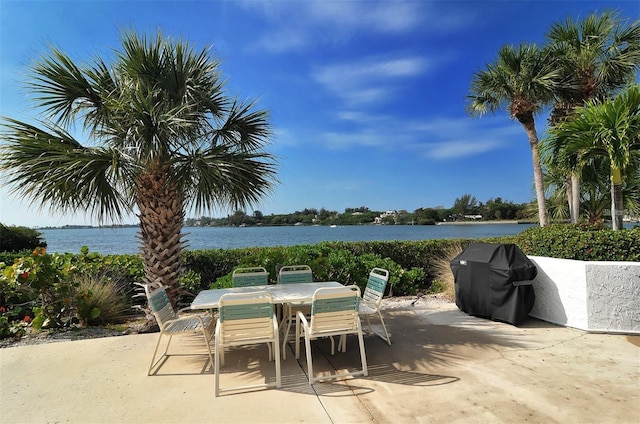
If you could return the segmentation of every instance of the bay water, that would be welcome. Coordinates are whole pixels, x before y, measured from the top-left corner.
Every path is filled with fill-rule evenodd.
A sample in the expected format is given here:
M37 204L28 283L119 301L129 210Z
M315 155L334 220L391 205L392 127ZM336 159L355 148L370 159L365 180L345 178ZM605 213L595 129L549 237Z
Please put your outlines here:
M183 230L188 250L205 249L228 249L249 247L286 246L306 244L314 244L324 241L371 241L453 239L461 238L470 239L515 235L536 224L501 223L497 224L481 224L441 225L416 226L406 225L371 225L330 227L326 226L231 227L185 227ZM90 252L96 252L102 254L131 254L138 253L139 247L136 235L138 227L108 228L73 228L39 229L48 245L47 249L48 253L79 253L82 246L87 246Z

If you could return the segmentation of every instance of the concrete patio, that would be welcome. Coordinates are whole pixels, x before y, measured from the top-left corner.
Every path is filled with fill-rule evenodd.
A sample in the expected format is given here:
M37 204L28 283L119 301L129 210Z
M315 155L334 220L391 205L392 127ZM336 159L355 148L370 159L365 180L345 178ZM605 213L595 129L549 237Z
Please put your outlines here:
M377 336L365 336L369 377L308 385L304 355L297 362L291 350L282 364L283 387L214 397L211 365L205 357L173 357L162 366L157 375L148 377L147 370L158 334L134 335L0 349L0 423L70 422L75 423L200 423L213 422L246 423L522 423L640 423L640 336L592 334L531 319L520 327L474 318L459 311L453 303L418 303L414 306L386 310L384 314L394 345L388 346ZM274 364L267 362L267 348L263 346L233 351L227 355L227 364L221 377L223 385L267 381L274 379ZM314 344L314 367L319 371L359 365L357 343L350 339L348 353L331 356L328 342L320 341Z

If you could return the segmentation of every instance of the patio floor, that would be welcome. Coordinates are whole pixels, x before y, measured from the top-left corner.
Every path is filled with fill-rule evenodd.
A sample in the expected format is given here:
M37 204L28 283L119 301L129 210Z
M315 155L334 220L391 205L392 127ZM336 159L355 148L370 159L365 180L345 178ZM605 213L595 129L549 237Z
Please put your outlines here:
M308 385L304 355L297 361L291 349L282 365L283 388L213 396L213 377L207 357L172 357L162 366L157 375L148 377L147 370L158 334L134 335L0 349L0 423L72 422L77 423L195 423L214 422L247 423L467 423L519 423L523 422L566 423L640 423L640 336L596 334L556 326L533 319L518 327L468 316L449 303L429 304L384 311L385 320L392 336L392 347L374 335L365 336L369 377ZM221 379L223 385L268 381L274 379L274 365L268 362L266 346L230 351ZM357 341L349 339L348 353L331 356L329 342L319 341L313 345L314 366L318 372L359 365Z

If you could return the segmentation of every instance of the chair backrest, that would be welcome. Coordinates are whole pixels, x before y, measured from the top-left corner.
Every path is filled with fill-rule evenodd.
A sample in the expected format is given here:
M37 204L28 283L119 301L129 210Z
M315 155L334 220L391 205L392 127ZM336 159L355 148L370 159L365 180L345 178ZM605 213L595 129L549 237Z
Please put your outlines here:
M360 289L354 285L349 286L332 288L321 288L316 290L312 299L312 305L310 329L311 333L317 334L325 332L346 331L357 329L359 321L358 314L358 306L360 298Z
M161 286L152 291L150 285L145 285L145 292L147 296L149 306L151 309L161 329L162 329L165 323L176 318L177 316L175 311L166 292L165 286Z
M362 299L368 303L374 303L377 307L382 300L389 278L389 271L381 268L373 268L369 275L368 281Z
M258 291L249 293L229 293L222 296L219 302L219 309L218 322L220 326L220 332L221 342L225 344L247 342L253 340L259 340L267 338L273 338L277 329L277 324L274 324L274 311L272 297L268 292Z
M238 268L233 271L232 275L233 287L240 287L264 285L268 285L268 274L267 270L263 267L248 267L244 268Z
M279 270L278 277L278 284L285 284L308 283L313 282L313 276L311 268L307 265L292 265L288 266L284 266Z

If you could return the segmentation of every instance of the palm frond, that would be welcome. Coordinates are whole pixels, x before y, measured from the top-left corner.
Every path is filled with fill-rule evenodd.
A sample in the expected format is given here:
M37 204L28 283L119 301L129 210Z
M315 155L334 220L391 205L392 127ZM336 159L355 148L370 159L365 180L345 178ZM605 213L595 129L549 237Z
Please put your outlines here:
M80 210L88 211L102 222L106 219L121 219L124 213L131 210L131 201L126 197L127 193L119 185L116 176L118 166L117 157L112 150L101 148L85 148L68 133L61 128L45 124L46 130L14 120L5 119L3 138L7 143L2 147L3 159L0 167L5 173L5 178L12 192L39 206L48 205L52 211L73 212Z
M224 145L215 145L206 151L198 152L182 157L176 161L175 165L177 181L189 182L189 187L185 189L185 199L194 205L196 213L209 211L220 205L228 205L235 209L244 209L257 202L262 197L268 194L277 182L276 175L276 162L273 156L264 152L248 152L231 148Z

